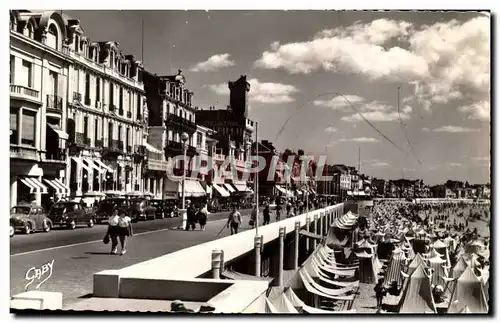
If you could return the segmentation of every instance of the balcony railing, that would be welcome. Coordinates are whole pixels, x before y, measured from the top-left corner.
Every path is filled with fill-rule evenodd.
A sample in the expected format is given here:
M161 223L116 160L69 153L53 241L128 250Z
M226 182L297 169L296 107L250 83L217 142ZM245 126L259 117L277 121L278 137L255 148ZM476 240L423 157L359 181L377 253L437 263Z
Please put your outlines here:
M90 147L91 143L91 138L84 138L84 144L86 147Z
M214 160L217 161L224 161L225 159L225 155L223 154L214 154L213 157Z
M77 92L73 92L73 101L80 102L81 102L82 98L82 97L81 93Z
M10 158L18 159L22 159L38 161L39 160L37 152L37 149L33 147L27 147L15 145L10 145Z
M167 115L167 119L165 121L165 125L168 127L173 127L186 132L190 134L194 133L196 130L196 124L193 122L176 115L172 113L168 113Z
M12 85L11 83L10 88L11 95L21 96L34 99L39 99L39 91L30 88L30 87L19 85Z
M62 112L63 106L63 104L62 97L61 97L54 95L49 95L51 94L47 95L47 109L59 112Z
M121 116L125 115L124 114L124 112L123 108L119 108L118 110L118 114Z
M103 141L101 140L95 140L94 145L95 148L102 148L103 146Z
M166 171L168 166L168 162L164 160L158 160L156 159L148 158L147 163L147 167L149 170L160 171Z
M135 153L140 156L145 156L146 154L146 147L142 145L136 145L135 148Z
M64 164L66 163L67 155L66 151L62 149L58 149L57 151L48 152L50 151L45 152L44 157L43 162L54 163L60 163Z
M81 133L75 132L75 136L74 141L75 146L80 147L85 147L85 139L86 139L83 133Z

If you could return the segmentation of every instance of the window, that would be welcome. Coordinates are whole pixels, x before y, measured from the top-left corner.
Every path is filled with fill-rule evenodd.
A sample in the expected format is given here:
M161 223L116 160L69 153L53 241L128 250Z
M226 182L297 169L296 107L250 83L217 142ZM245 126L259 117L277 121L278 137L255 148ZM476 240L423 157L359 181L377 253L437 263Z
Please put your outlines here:
M112 82L110 82L109 89L109 103L110 105L114 105L114 86Z
M19 110L17 109L11 109L10 112L10 144L13 144L18 145L18 114Z
M84 128L83 130L84 138L88 138L88 133L89 121L87 116L84 117L84 122L83 126Z
M141 97L142 96L138 95L137 100L137 108L136 106L137 110L137 115L138 117L141 116L141 110L142 112L141 103Z
M51 94L55 96L57 96L58 92L58 75L56 72L52 71L49 72L50 80L51 84L50 85Z
M35 130L36 122L36 112L31 111L27 110L23 110L22 115L22 134L21 143L26 145L35 146L35 134L36 128Z
M90 99L90 74L88 73L86 73L85 80L85 97L86 101Z
M101 79L98 77L96 77L96 102L100 102L100 95L101 89L100 91L101 85Z
M132 111L132 92L130 91L128 91L128 106L129 104L128 110L131 111Z
M15 84L15 56L11 55L10 56L10 84Z
M120 124L118 127L118 140L121 141L122 141L122 127Z
M58 48L58 31L54 24L51 24L48 31L47 35L46 44L50 47L57 50Z
M198 147L202 147L202 133L198 132L197 133L197 142L196 146Z
M123 89L121 86L119 89L119 109L122 110L123 108Z
M100 140L98 133L98 127L99 129L98 125L99 121L96 117L96 119L94 119L94 143L98 140Z
M23 60L23 64L22 62L23 68L23 77L24 85L30 88L33 86L33 82L32 77L33 76L32 63L27 61Z
M113 139L113 124L114 123L110 122L108 124L108 147L111 147L111 143Z

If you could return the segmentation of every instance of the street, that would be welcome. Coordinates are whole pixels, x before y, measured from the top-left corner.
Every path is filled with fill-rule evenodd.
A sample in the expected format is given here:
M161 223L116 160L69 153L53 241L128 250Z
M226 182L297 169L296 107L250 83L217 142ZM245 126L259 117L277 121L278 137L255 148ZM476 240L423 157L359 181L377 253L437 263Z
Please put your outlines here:
M153 221L134 223L134 236L130 239L127 248L127 254L123 256L109 254L110 245L103 244L102 239L106 229L106 225L97 225L93 228L79 228L75 231L63 230L56 230L47 234L43 233L16 236L11 239L10 274L10 289L11 295L23 292L25 287L28 282L25 277L28 270L33 267L39 267L53 261L53 274L39 289L43 291L63 292L63 306L76 302L79 297L92 293L93 274L99 271L110 269L118 269L157 257L198 244L213 240L224 226L228 212L211 213L205 231L184 231L171 228L176 225L175 219L159 219ZM243 230L251 229L248 224L250 210L242 210ZM218 237L229 236L229 229L225 229ZM31 291L36 284L29 287ZM274 216L270 217L275 220Z

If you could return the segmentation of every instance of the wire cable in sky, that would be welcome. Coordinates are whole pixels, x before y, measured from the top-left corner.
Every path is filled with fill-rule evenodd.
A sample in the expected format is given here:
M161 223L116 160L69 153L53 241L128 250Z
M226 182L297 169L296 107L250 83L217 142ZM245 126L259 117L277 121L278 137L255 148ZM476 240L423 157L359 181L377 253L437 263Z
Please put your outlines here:
M423 164L422 162L414 152L412 144L410 141L406 131L405 125L401 117L400 106L400 86L398 86L397 91L397 102L398 114L400 125L402 131L405 136L409 148L409 152L415 157L419 164Z
M397 149L402 152L406 155L410 155L409 152L402 148L393 141L383 133L374 125L368 120L365 117L345 96L337 92L330 92L326 93L320 94L313 98L307 101L296 109L297 111L301 109L309 103L323 96L332 95L336 95L342 97L357 114L371 127L383 138ZM275 142L283 132L285 128L290 120L296 113L292 113L286 120L276 135Z

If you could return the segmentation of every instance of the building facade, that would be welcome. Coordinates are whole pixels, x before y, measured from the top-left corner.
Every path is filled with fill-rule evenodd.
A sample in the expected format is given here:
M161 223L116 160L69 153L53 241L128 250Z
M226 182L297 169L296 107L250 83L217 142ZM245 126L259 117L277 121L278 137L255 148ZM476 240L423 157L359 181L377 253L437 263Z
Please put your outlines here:
M34 199L37 204L42 204L51 196L90 199L89 203L93 203L93 198L107 191L129 192L142 191L144 184L142 180L142 165L145 154L144 143L147 137L147 112L144 108L143 67L133 56L124 56L116 42L91 42L77 19L73 19L56 11L33 12L22 10L10 12L10 27L11 48L10 67L11 99L11 206L21 200Z

